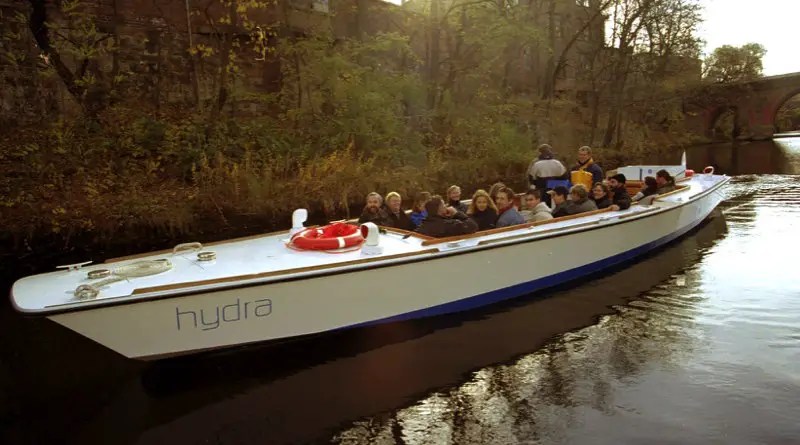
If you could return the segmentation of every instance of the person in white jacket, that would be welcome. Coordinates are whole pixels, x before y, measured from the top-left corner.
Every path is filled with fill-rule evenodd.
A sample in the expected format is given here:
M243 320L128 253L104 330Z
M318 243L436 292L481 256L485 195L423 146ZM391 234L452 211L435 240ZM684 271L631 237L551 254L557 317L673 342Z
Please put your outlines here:
M528 177L530 185L542 191L542 193L546 193L546 181L550 179L559 179L564 178L567 172L566 168L559 160L555 159L552 147L547 144L543 144L538 147L539 156L531 162L528 168Z
M550 208L542 201L542 195L540 190L529 190L524 197L525 206L521 213L525 220L525 222L532 222L543 221L553 219Z

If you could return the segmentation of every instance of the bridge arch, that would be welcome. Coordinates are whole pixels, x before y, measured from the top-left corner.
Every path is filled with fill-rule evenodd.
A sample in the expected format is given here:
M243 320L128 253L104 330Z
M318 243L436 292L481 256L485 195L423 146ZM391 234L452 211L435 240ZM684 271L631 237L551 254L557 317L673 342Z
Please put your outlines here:
M780 113L784 106L800 93L800 72L766 77L749 81L726 84L710 84L694 90L684 101L684 110L687 128L699 135L703 135L707 138L719 138L719 133L714 131L721 119L733 122L729 125L731 138L755 140L769 139L777 132L782 130L779 126ZM793 103L792 108L800 108L800 106Z
M714 140L733 139L739 137L741 132L739 110L738 106L731 104L724 104L716 107L710 112L706 132L709 137ZM777 116L778 109L774 114Z
M779 116L778 115L782 108L794 98L797 96L800 96L800 85L782 96L781 99L776 102L776 106L772 113L772 120L774 128L775 133L779 133L782 129L778 125Z

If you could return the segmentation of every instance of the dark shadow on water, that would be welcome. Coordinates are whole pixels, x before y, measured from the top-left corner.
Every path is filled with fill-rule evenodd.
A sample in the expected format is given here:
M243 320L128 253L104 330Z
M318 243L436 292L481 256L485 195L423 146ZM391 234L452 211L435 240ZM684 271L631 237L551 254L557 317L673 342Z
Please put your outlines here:
M800 174L800 137L773 140L741 142L716 143L692 147L687 150L687 166L699 172L706 166L713 166L717 172L730 175L761 174ZM675 162L671 159L662 159L663 162Z

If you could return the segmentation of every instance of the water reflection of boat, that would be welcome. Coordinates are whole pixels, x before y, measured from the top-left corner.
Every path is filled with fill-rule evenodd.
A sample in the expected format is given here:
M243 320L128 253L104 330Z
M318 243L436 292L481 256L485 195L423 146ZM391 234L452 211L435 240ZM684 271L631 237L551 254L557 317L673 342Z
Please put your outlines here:
M333 255L327 252L291 250L286 247L289 231L203 246L198 243L177 246L175 250L110 260L99 266L74 265L66 270L23 278L13 285L11 297L15 308L23 313L40 314L130 358L151 359L249 343L290 338L356 326L426 317L470 309L566 282L636 257L685 234L705 219L723 198L718 191L730 178L706 173L683 179L678 190L662 196L649 205L635 205L625 211L597 211L548 221L486 231L454 238L436 239L390 230L383 233L367 231L368 244ZM655 167L625 167L631 172Z

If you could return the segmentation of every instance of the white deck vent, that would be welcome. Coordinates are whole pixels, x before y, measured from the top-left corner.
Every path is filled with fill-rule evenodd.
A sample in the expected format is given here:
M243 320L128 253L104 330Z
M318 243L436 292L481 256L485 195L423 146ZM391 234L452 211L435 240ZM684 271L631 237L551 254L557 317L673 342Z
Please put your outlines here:
M362 255L379 255L383 253L383 246L379 246L380 240L380 234L378 226L373 223L365 223L360 226L361 233L366 241L362 248Z

